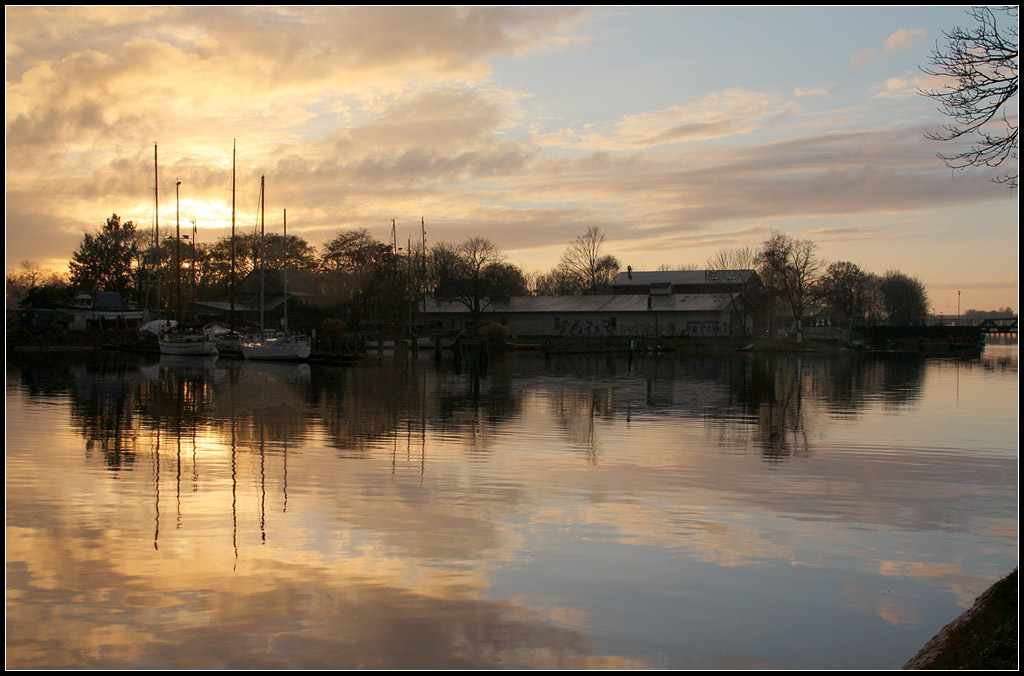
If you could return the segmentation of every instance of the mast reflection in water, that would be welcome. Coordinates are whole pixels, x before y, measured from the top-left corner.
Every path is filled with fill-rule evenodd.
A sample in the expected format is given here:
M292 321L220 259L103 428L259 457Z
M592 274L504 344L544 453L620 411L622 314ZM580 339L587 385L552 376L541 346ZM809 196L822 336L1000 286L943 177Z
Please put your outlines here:
M7 373L7 667L212 668L896 668L1017 561L1017 350L998 346L974 361L876 361L849 357L551 358L516 356L482 374L423 363L390 362L350 368L114 356L9 363Z

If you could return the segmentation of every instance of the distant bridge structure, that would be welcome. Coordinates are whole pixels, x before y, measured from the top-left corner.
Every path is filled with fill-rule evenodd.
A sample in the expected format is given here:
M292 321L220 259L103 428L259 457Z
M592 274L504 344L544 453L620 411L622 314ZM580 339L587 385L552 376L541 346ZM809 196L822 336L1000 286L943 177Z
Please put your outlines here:
M931 324L942 326L971 327L977 328L984 335L1009 335L1016 336L1018 332L1018 316L995 318L968 318L946 315L940 315L935 317Z
M1010 317L1008 318L988 318L983 320L978 324L978 328L987 335L1018 335L1018 317Z

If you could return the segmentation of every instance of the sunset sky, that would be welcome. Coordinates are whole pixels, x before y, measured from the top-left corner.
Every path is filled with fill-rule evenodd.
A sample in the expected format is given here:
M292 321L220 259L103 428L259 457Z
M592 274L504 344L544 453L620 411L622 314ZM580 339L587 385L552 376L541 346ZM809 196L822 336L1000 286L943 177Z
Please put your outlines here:
M154 143L160 148L160 226L174 226L176 180L181 182L181 222L198 226L200 243L230 234L232 142L238 142L238 226L253 231L260 174L266 174L268 228L279 228L283 208L288 210L288 230L319 247L341 229L366 228L386 242L395 218L400 246L419 235L420 218L425 220L428 244L480 235L491 239L527 272L550 270L569 241L593 225L607 232L606 251L637 270L697 263L724 247L757 246L773 229L816 242L823 260L849 260L874 273L898 268L925 281L934 311L955 313L959 290L963 309L1018 308L1018 194L989 181L995 171L952 172L934 155L951 147L924 137L948 121L917 88L942 86L920 72L944 29L973 24L964 7L775 8L771 7L347 7L299 8L173 7L10 7L6 8L6 269L27 260L62 272L85 232L93 232L112 212L152 229Z

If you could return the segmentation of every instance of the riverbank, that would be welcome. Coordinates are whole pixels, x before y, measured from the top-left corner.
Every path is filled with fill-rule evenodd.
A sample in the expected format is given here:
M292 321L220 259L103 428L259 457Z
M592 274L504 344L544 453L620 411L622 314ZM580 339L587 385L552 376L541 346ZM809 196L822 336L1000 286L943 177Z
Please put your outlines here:
M608 337L604 338L543 338L536 344L547 354L630 353L665 353L700 354L769 353L836 353L853 351L852 346L818 341L786 339L718 338L698 338L668 337L640 339Z
M973 606L947 625L934 637L909 661L904 665L902 669L920 669L1015 670L1019 668L1018 615L1019 595L1018 572L1015 568L1008 576L998 581L977 598Z

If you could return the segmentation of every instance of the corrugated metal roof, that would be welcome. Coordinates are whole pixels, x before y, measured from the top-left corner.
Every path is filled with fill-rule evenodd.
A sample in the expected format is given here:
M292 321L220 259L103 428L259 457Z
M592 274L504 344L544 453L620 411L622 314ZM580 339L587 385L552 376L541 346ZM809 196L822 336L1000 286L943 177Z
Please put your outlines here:
M653 308L648 308L648 296L640 294L615 295L513 297L504 302L494 302L484 311L491 314L510 313L646 312L650 311L713 312L726 310L739 294L676 294L662 297L655 301ZM427 299L424 310L428 313L469 313L468 307L460 303Z
M642 286L662 284L685 285L724 284L741 284L747 282L755 272L754 270L679 270L677 271L643 271L621 272L612 280L612 286Z

